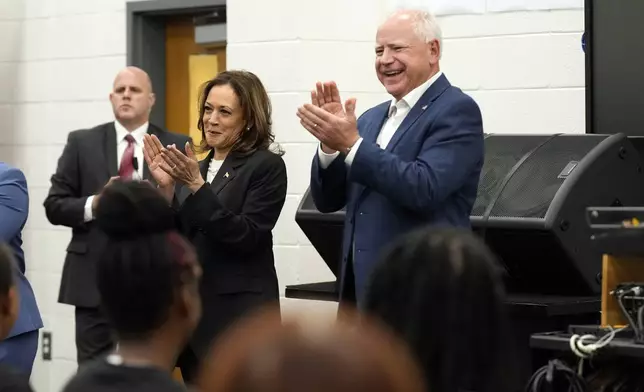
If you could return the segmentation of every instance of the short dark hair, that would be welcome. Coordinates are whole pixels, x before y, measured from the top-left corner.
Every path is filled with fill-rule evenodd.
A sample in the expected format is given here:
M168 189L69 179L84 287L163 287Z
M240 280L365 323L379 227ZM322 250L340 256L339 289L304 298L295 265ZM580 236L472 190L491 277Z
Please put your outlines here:
M233 89L239 101L244 119L247 124L247 130L242 131L238 141L233 146L231 150L244 155L252 153L258 150L268 150L275 141L275 137L272 130L272 108L270 99L266 90L260 79L252 72L241 70L229 70L220 73L214 78L204 83L201 89L198 105L199 116L197 126L201 133L202 139L200 145L196 147L197 152L203 152L211 150L206 141L203 118L205 113L207 97L213 87L227 85ZM283 152L278 145L275 152L282 156Z
M103 308L121 340L138 340L145 339L166 322L179 288L197 279L193 269L196 262L196 255L192 247L174 228L174 212L157 190L145 182L124 182L116 181L104 190L100 196L96 213L96 220L100 228L107 234L108 240L98 264L97 282Z
M12 250L5 244L1 242L0 247L0 296L4 296L8 295L9 291L14 285L14 258Z
M508 390L513 372L507 361L513 349L508 336L509 323L507 314L501 268L494 255L484 243L470 231L446 228L421 228L400 237L385 250L371 277L365 305L366 311L392 327L412 348L427 377L428 390L446 392L473 390L484 392L503 392Z

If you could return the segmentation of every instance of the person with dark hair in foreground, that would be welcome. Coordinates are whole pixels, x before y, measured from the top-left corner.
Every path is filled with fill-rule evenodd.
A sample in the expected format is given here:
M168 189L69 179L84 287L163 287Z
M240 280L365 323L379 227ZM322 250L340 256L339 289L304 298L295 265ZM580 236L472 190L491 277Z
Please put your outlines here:
M160 193L147 182L122 182L117 180L103 190L96 211L96 222L109 239L98 265L97 281L104 311L111 326L116 334L117 348L111 355L96 360L78 373L65 387L64 392L87 391L101 392L116 391L184 391L184 387L172 379L172 371L179 355L201 317L201 304L199 294L199 282L201 271L195 252L190 244L174 230L174 213Z
M505 360L510 359L508 330L509 326L504 301L504 291L500 273L500 266L492 253L482 241L468 230L425 228L414 231L397 239L385 252L370 278L366 299L366 312L389 325L415 351L416 357L425 373L429 391L452 392L507 392L514 372Z
M360 319L349 312L341 322L329 324L308 316L282 322L279 312L269 308L252 314L219 338L205 364L199 380L199 390L205 392L424 392L425 388L420 370L412 358L407 347L387 330L372 320Z
M13 257L13 253L9 247L3 243L0 246L0 340L5 339L13 327L18 317L19 305L18 291L15 280L15 261ZM31 392L28 377L12 368L8 367L5 363L0 363L0 392Z

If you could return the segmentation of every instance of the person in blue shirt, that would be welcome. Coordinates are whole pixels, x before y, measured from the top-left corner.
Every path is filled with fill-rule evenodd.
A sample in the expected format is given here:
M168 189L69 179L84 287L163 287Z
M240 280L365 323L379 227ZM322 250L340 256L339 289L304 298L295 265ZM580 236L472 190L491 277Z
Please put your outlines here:
M26 178L21 170L0 161L0 243L6 243L13 253L15 261L14 274L19 300L19 307L18 318L6 338L0 342L0 363L11 367L18 371L30 376L38 346L39 336L39 329L44 326L33 290L25 275L26 267L24 252L22 248L22 232L28 217L29 198Z

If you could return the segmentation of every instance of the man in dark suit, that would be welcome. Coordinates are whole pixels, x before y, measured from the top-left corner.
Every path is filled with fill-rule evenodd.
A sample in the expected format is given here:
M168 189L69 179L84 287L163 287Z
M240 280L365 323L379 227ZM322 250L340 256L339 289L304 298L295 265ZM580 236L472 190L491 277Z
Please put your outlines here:
M149 76L141 69L134 67L127 67L116 76L110 97L116 121L99 125L93 128L70 132L63 153L59 159L56 172L51 178L51 187L44 204L47 217L52 224L71 227L73 235L68 247L59 294L59 302L75 306L77 361L82 365L86 361L109 352L114 346L113 334L100 308L100 300L95 281L96 262L106 239L93 223L93 212L97 204L100 192L110 180L117 177L136 180L145 179L153 182L143 158L143 137L146 133L156 135L164 145L174 144L183 146L190 138L167 132L149 123L149 115L155 101Z
M6 243L12 252L14 262L13 271L19 299L18 318L6 338L0 342L0 363L9 365L29 378L38 347L39 329L44 326L33 290L29 282L25 276L26 268L24 253L22 247L22 231L27 220L29 208L29 199L26 179L22 171L3 162L0 162L0 243Z
M310 188L316 207L322 212L332 212L346 207L340 294L341 301L356 301L359 308L364 298L369 276L383 248L396 237L418 226L429 224L470 228L469 216L475 200L484 152L482 118L478 105L458 88L452 86L440 70L441 36L440 28L430 13L417 10L403 10L395 13L379 27L376 39L376 74L393 99L369 109L356 120L354 99L348 99L343 109L336 83L318 84L312 95L312 104L301 107L298 112L302 125L322 143L313 159Z

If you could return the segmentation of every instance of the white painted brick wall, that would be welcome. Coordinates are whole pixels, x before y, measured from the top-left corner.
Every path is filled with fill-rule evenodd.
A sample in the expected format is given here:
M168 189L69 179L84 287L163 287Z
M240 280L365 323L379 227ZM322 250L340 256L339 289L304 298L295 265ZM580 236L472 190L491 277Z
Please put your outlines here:
M30 218L24 234L29 276L36 291L48 331L54 332L53 362L44 362L37 358L32 381L37 392L57 391L75 369L73 308L56 303L65 247L71 235L68 229L52 227L46 220L42 204L68 131L110 120L111 114L107 98L114 73L125 64L125 0L0 0L0 115L0 158L22 167L29 181L31 202ZM262 77L273 102L275 135L285 149L289 178L288 198L275 232L276 261L282 291L285 285L330 280L333 276L293 220L295 211L308 184L314 141L300 126L295 114L297 106L309 99L309 90L317 80L336 79L344 97L357 96L359 113L387 98L373 72L373 41L377 25L391 0L281 0L278 6L267 0L234 0L228 4L228 67L249 69ZM580 0L552 0L538 3L568 9L481 13L455 14L457 1L434 1L434 6L453 14L439 17L445 35L442 68L452 83L469 92L479 103L483 111L485 131L492 133L584 133L584 60L580 45L583 17ZM284 299L285 314L304 309L333 315L335 304Z

